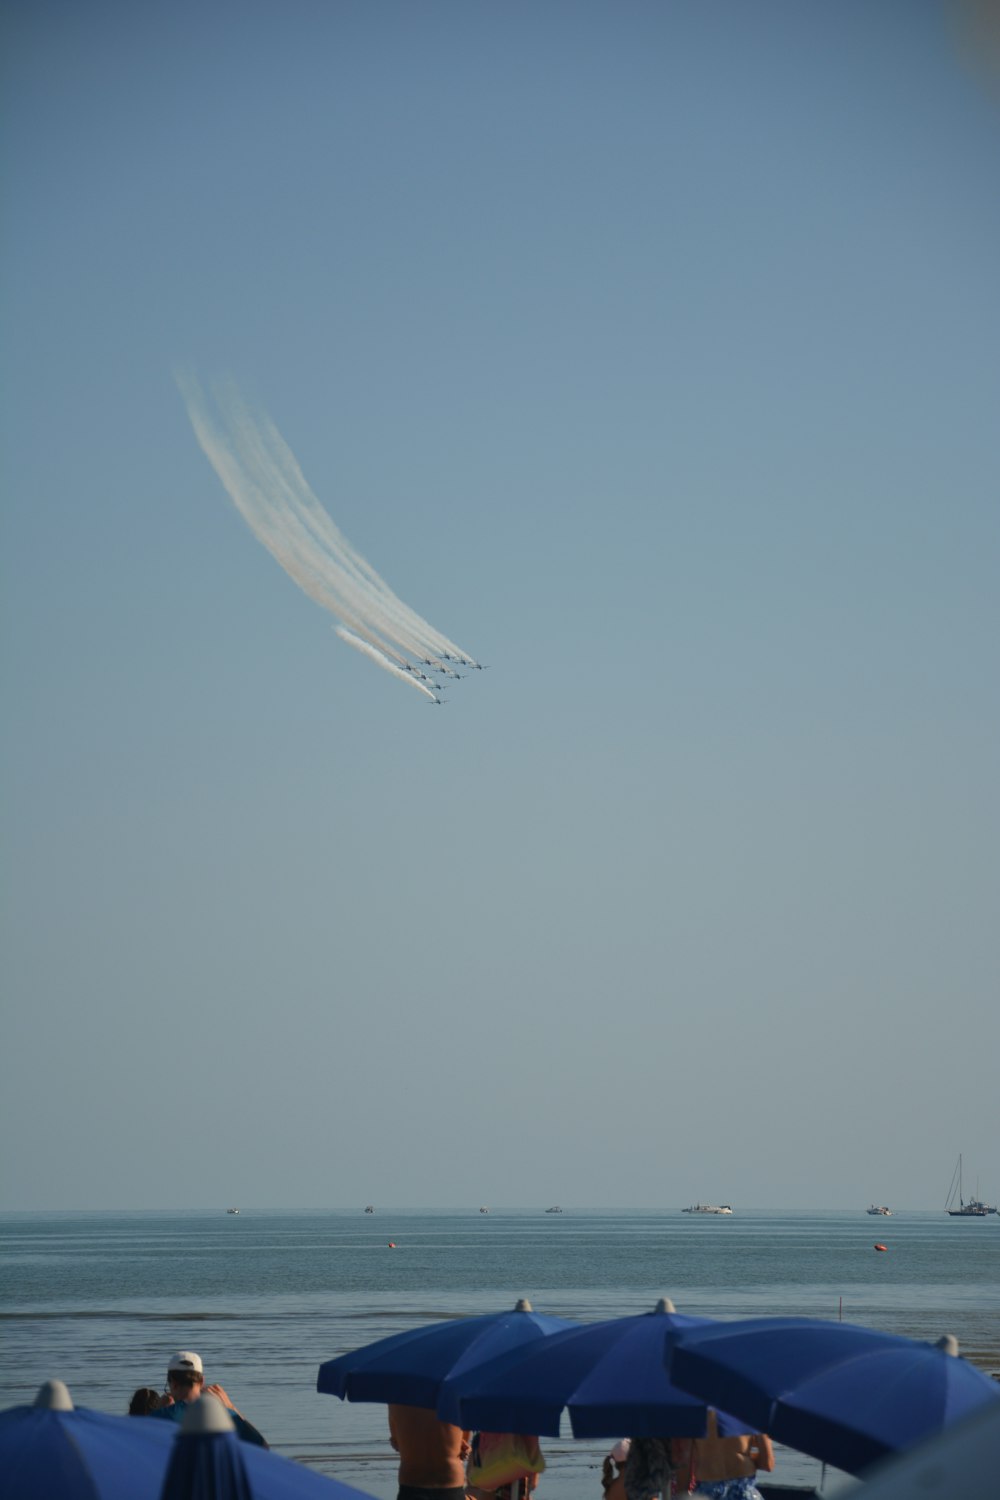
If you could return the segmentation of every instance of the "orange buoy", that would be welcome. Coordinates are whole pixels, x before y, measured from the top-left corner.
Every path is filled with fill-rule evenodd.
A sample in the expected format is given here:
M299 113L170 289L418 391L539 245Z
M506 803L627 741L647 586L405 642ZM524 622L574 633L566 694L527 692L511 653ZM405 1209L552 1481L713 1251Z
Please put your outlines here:
M886 1252L888 1247L884 1244L880 1243L875 1243L874 1248L877 1251Z

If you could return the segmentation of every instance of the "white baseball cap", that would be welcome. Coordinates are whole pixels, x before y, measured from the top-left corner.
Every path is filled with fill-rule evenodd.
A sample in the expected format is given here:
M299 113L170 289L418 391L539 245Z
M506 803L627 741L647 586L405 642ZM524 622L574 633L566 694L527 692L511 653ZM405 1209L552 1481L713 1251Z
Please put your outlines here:
M203 1375L203 1366L201 1358L197 1353L190 1351L179 1351L171 1357L167 1368L168 1373L177 1372L198 1374Z

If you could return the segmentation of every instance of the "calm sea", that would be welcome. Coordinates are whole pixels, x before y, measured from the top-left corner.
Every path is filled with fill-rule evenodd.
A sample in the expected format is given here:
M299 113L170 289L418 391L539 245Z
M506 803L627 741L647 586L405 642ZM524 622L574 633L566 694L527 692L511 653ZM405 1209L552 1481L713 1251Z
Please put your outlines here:
M954 1332L965 1355L988 1372L1000 1371L1000 1219L952 1220L939 1213L901 1212L886 1220L857 1212L799 1213L738 1212L731 1218L698 1218L679 1213L571 1211L393 1212L379 1207L376 1213L189 1213L0 1215L0 1408L30 1400L44 1378L64 1378L78 1404L123 1413L134 1387L162 1386L168 1354L181 1347L201 1353L208 1381L218 1381L277 1450L388 1500L395 1495L395 1470L382 1407L343 1403L314 1391L321 1361L394 1332L450 1315L495 1312L528 1295L537 1311L587 1321L650 1310L659 1296L669 1295L681 1311L723 1317L790 1314L838 1318L929 1340ZM600 1500L598 1465L609 1444L585 1445L566 1439L544 1443L549 1468L538 1490L539 1500ZM780 1449L775 1481L818 1484L820 1465Z

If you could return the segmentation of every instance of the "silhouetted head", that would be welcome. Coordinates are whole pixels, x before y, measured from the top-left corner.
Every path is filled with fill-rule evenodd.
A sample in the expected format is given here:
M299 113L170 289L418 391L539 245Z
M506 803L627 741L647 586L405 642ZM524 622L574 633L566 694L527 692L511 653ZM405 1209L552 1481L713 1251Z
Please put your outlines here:
M196 1399L200 1396L203 1383L203 1365L199 1355L191 1351L180 1351L171 1358L168 1366L167 1379L169 1392L175 1401L182 1402Z

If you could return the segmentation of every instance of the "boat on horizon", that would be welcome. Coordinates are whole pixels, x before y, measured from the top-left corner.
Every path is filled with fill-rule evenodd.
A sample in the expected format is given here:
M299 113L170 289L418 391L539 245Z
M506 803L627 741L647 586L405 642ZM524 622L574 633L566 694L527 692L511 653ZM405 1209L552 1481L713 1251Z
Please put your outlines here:
M944 1210L952 1217L984 1217L997 1214L997 1208L986 1203L976 1196L966 1201L963 1195L962 1170L962 1155L961 1152L954 1172ZM957 1193L958 1207L952 1207Z
M872 1204L866 1211L868 1215L892 1216L892 1210L886 1206L879 1206Z
M682 1209L682 1213L691 1214L718 1215L730 1216L734 1213L731 1206L725 1204L721 1205L715 1205L696 1203L696 1204Z
M558 1206L554 1206L547 1208L544 1212L547 1214L560 1214L564 1211Z
M228 1215L239 1215L240 1211L238 1207L229 1207L225 1210Z

